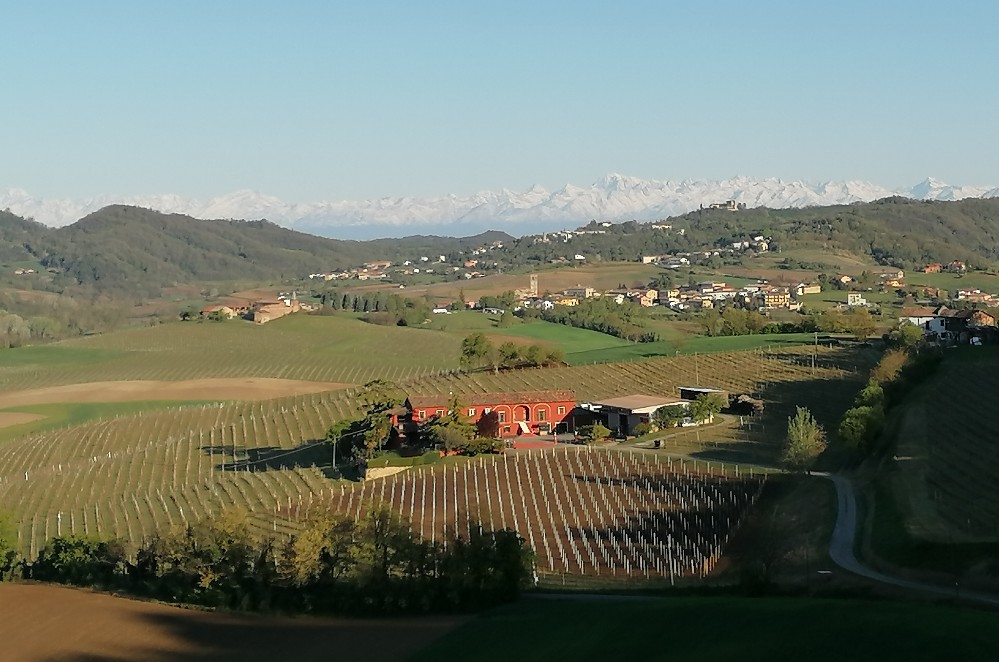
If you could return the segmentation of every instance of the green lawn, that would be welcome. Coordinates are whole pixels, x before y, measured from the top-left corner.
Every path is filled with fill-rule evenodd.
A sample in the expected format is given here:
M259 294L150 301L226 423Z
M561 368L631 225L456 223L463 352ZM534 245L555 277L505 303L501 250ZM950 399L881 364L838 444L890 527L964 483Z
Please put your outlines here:
M796 334L763 334L725 337L690 336L680 341L662 341L650 343L632 343L624 341L624 345L574 353L567 356L569 364L580 364L625 361L680 354L706 353L740 351L764 348L777 348L782 346L808 344L814 341L814 335L806 332Z
M969 272L965 274L907 272L905 282L910 285L925 286L944 289L954 293L959 289L979 289L983 291L995 293L999 292L999 275L982 272Z
M471 310L454 312L447 314L433 314L429 325L431 329L450 332L464 332L487 331L491 332L495 329L499 316ZM520 318L514 318L512 323L518 326L521 322Z
M491 333L497 335L504 335L535 340L555 345L561 348L572 363L572 356L576 354L631 345L630 342L605 333L542 321L536 321L502 329L491 329Z
M587 599L529 599L482 614L414 656L415 660L616 660L647 660L748 661L799 660L843 662L902 660L994 660L999 642L999 619L994 614L946 606L876 601L780 598L721 598Z
M11 368L29 367L34 369L81 365L96 365L123 357L126 353L117 350L78 346L70 342L24 347L0 351L0 369Z

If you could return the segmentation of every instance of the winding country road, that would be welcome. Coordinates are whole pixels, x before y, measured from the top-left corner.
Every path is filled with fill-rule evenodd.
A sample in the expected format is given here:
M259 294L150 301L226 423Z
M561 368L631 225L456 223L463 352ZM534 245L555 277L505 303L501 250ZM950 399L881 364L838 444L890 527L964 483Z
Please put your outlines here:
M849 478L839 475L825 473L813 472L813 475L823 476L832 481L836 487L838 506L837 518L830 542L829 552L832 560L842 568L859 576L883 583L925 593L995 606L999 606L999 596L963 589L956 585L949 587L909 580L884 574L861 563L854 554L858 518L854 488Z

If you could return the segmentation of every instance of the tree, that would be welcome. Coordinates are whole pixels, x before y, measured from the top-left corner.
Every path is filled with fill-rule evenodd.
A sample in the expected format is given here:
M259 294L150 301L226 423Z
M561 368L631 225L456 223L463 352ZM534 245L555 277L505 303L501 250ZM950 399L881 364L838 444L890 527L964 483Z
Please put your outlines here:
M7 513L0 512L0 582L11 578L17 566L18 561L17 544L17 530L11 517Z
M365 383L358 392L358 399L364 404L369 415L375 412L384 412L402 403L405 397L405 392L395 383L387 380L377 379Z
M611 430L602 424L598 422L588 426L584 426L580 428L580 437L588 443L593 443L605 439L611 434Z
M690 416L695 422L700 423L712 420L714 415L719 413L724 406L724 403L719 395L712 393L701 393L689 406L689 412Z
M544 365L551 366L564 365L566 362L566 358L563 350L559 348L554 348L547 352L544 359Z
M871 380L883 385L895 380L898 376L908 360L909 356L905 351L899 350L892 350L885 353L880 361L871 372Z
M508 307L501 315L496 325L500 328L508 328L512 326L514 317L512 312Z
M653 414L652 419L655 424L660 430L674 427L680 424L686 417L688 412L686 408L680 405L668 405L658 408Z
M335 422L328 428L325 439L332 446L331 455L332 466L336 467L338 460L342 459L346 454L344 448L352 448L354 439L358 438L365 428L365 419L361 418L351 418L349 419L342 419ZM345 446L341 446L340 441L345 441L349 442Z
M462 342L461 354L459 362L462 368L468 370L482 366L496 350L483 333L476 333L468 336Z
M838 437L846 445L856 450L867 450L874 444L884 427L884 412L881 406L861 405L847 410L844 415L837 430Z
M347 574L357 559L357 525L352 517L321 511L306 520L300 532L288 540L278 560L279 574L295 586L302 586L315 582L327 585L335 583Z
M434 443L448 450L456 450L465 445L476 433L476 427L463 412L467 409L453 393L449 399L448 409L445 414L430 420L426 426L426 433Z
M826 447L826 436L823 429L814 418L808 409L798 406L794 416L788 418L788 429L780 459L781 464L793 471L802 471L809 468Z
M476 423L476 433L478 437L491 438L495 438L499 436L499 414L495 411L491 411L482 415Z
M922 328L913 324L908 321L904 321L898 328L891 331L885 336L886 343L891 346L908 351L912 351L918 348L922 342L924 336Z
M856 308L846 316L846 322L849 332L854 335L857 340L864 341L872 335L876 327L876 322L867 310L863 308Z

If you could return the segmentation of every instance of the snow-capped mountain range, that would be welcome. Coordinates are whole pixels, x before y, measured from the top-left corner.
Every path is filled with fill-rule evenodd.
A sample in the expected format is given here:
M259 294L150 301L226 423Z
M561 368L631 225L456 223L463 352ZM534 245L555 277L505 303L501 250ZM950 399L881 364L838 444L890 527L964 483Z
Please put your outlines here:
M458 235L494 228L514 234L533 233L586 223L591 220L654 220L687 212L700 206L732 199L751 207L786 208L863 202L894 195L933 200L953 200L975 197L999 197L999 187L956 187L930 178L906 190L891 190L869 182L849 181L819 183L738 177L725 180L649 180L611 173L587 187L567 185L554 192L536 185L521 193L507 190L480 192L469 196L395 197L356 201L287 202L249 190L239 191L204 201L168 195L123 197L105 196L83 199L39 199L18 188L0 192L0 208L51 226L67 225L109 204L127 204L207 219L266 219L286 227L326 236L365 238L426 233Z

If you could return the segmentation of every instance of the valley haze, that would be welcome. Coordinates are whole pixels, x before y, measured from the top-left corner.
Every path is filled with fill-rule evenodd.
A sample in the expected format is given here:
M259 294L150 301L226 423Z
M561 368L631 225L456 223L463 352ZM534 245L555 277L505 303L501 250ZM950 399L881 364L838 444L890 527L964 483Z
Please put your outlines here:
M585 187L568 184L553 192L536 185L520 193L504 189L462 196L396 197L348 201L289 202L250 190L241 190L204 201L171 194L135 196L106 195L75 199L36 198L23 189L0 190L0 208L54 227L69 225L92 212L112 204L125 204L205 219L265 219L285 227L322 236L361 239L418 234L463 235L495 228L516 235L556 230L597 220L618 221L650 221L688 212L713 203L732 200L749 207L792 208L865 202L896 195L925 200L947 200L999 197L999 187L955 186L930 178L910 188L894 190L865 181L833 181L818 183L773 178L759 179L739 176L723 180L658 180L610 174Z

